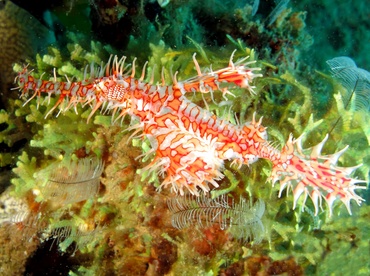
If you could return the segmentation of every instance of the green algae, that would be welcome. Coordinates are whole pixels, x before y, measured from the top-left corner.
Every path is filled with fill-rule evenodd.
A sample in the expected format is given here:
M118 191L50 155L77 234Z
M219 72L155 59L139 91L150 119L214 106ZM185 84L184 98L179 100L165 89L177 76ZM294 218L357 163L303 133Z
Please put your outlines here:
M23 152L21 156L18 157L19 161L17 163L17 167L13 169L13 172L17 174L19 178L15 178L11 181L14 186L14 193L19 197L24 196L26 192L30 190L34 187L36 183L35 179L33 175L36 170L37 166L35 157L30 158L26 152Z

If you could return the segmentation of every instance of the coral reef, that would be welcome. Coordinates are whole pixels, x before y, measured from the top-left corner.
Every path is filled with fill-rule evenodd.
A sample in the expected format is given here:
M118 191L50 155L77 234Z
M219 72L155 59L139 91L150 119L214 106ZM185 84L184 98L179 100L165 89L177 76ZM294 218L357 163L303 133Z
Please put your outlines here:
M0 249L0 273L6 275L22 275L25 269L25 265L27 260L37 248L40 244L40 240L36 238L32 238L36 231L32 229L26 233L23 231L21 223L25 220L29 212L29 208L26 201L24 199L20 199L10 195L8 190L1 194L0 199L0 237L3 242L3 244ZM19 242L25 240L28 242Z
M258 244L246 239L241 239L211 223L190 230L174 228L171 223L171 213L166 203L174 196L167 191L158 193L156 189L163 179L155 173L150 174L142 169L152 161L149 154L142 160L137 158L150 150L149 141L138 137L131 139L134 131L123 131L130 128L129 118L113 123L110 114L96 113L88 123L89 108L78 106L59 115L44 118L57 99L32 99L25 107L22 101L9 99L7 103L8 109L0 111L0 140L9 150L0 152L1 167L15 167L11 188L1 196L0 234L6 242L0 253L0 274L17 275L36 272L33 262L42 262L50 254L49 266L38 266L37 274L53 273L64 265L64 275L121 275L161 275L165 274L194 275L200 272L211 275L274 275L284 273L288 275L325 274L356 271L363 275L370 274L368 262L369 205L351 206L353 215L348 214L343 204L334 205L332 218L325 212L314 215L314 204L307 201L304 208L300 199L297 209L291 210L294 199L290 196L277 197L279 190L265 184L272 167L263 159L250 166L236 167L226 161L223 180L217 183L221 186L212 192L212 197L229 196L234 198L261 199L266 203L266 211L261 219L265 230L262 241ZM347 102L343 95L348 92L345 86L324 72L318 72L304 64L302 54L313 43L305 25L306 13L295 9L292 4L283 7L273 20L269 17L275 6L265 9L262 1L257 11L250 3L225 7L221 1L210 7L210 1L191 1L187 4L174 0L167 1L118 1L95 1L91 9L100 13L90 18L111 19L105 23L121 26L120 19L129 20L124 39L114 35L113 27L106 36L116 41L112 46L85 38L90 37L82 33L67 32L66 48L48 47L46 54L37 54L35 61L29 60L35 77L52 78L55 67L57 79L83 79L85 66L106 61L110 54L118 54L119 44L129 57L137 56L141 65L148 58L148 80L153 72L155 80L161 80L161 66L167 82L172 80L171 72L179 71L179 80L187 79L195 74L194 65L189 57L196 51L200 66L217 68L228 63L230 53L237 47L236 58L250 55L253 60L257 57L264 77L255 82L257 95L253 97L243 89L233 89L234 96L224 101L222 93L214 93L213 98L202 95L190 95L191 100L234 123L250 121L255 110L259 116L264 116L264 124L269 126L267 131L277 149L281 147L291 132L296 136L305 134L304 148L316 145L330 131L330 138L322 150L323 155L351 145L339 162L342 167L363 163L355 177L368 179L370 169L369 128L365 123L369 115L361 110L346 108ZM54 188L47 184L49 180L65 180L63 173L83 165L91 158L104 161L98 192L91 192L88 197L76 200L71 193L85 189L77 172L76 185L82 186L63 193L53 193ZM105 10L99 9L107 2L118 4L119 10L105 5ZM14 67L17 72L23 69L21 56ZM49 174L53 167L61 175L57 176ZM363 197L369 199L369 191L360 191ZM73 2L67 8L77 9ZM99 162L87 168L99 167Z
M20 154L20 151L25 145L32 135L24 124L21 119L14 116L15 109L21 102L13 102L17 97L10 89L13 85L15 73L12 69L13 63L17 62L22 63L28 58L33 57L36 51L42 53L44 45L54 42L55 38L54 34L36 20L34 17L11 1L5 0L0 3L0 68L0 167L0 192L4 191L10 184L11 170L15 165L16 158L13 157Z
M2 109L6 102L7 97L11 97L15 95L8 92L9 88L13 81L15 75L11 68L14 62L22 62L27 58L31 58L35 52L40 51L43 46L52 42L55 41L54 34L41 25L37 20L24 10L20 8L11 1L2 1L0 9L0 34L1 32L0 40L1 50L0 59L1 61L0 66L1 102L0 106ZM29 31L31 27L32 32Z

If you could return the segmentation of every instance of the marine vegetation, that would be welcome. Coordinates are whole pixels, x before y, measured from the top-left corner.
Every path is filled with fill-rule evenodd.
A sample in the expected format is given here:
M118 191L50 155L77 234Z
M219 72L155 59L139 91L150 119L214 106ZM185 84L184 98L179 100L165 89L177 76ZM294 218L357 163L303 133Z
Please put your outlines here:
M195 195L199 195L199 190L210 191L209 184L218 188L217 180L224 178L222 171L225 160L231 160L236 166L249 165L261 158L272 161L272 170L269 179L274 183L280 181L279 197L285 188L294 192L294 208L300 196L304 196L303 205L309 195L312 199L316 215L323 199L328 203L330 215L334 201L339 198L351 213L350 200L355 200L359 206L363 199L355 193L355 189L363 189L367 188L355 184L367 182L349 177L357 167L337 167L336 163L346 148L332 155L322 156L321 151L328 137L310 149L302 149L303 136L294 140L292 134L280 152L267 140L266 128L262 125L262 120L256 121L254 114L252 121L242 124L233 124L194 104L184 96L188 93L200 92L204 94L209 93L212 99L213 91L221 91L224 99L228 100L227 95L233 95L229 90L235 87L247 88L253 94L252 79L263 76L254 72L260 69L248 66L253 62L247 62L243 59L233 63L234 52L230 59L228 67L214 71L212 69L202 72L194 54L193 59L198 76L182 81L177 81L177 72L172 75L172 85L166 85L162 75L162 85L154 84L154 73L148 82L145 82L146 64L144 64L140 78L136 79L135 58L132 65L125 65L125 55L120 59L116 56L105 65L97 69L92 66L88 74L85 68L84 80L77 82L60 82L55 78L51 81L36 79L31 75L26 67L19 73L17 80L22 96L30 96L26 103L35 98L40 102L42 93L47 94L47 101L56 94L58 98L46 114L45 118L59 107L59 113L74 108L77 114L76 106L90 104L92 110L87 119L87 122L100 107L104 112L111 111L113 123L129 114L131 121L130 130L135 130L134 134L142 131L151 144L151 150L143 156L155 153L153 161L144 169L151 173L158 173L164 177L160 188L170 186L173 191L182 195L187 191Z
M169 185L175 192L200 194L199 188L205 192L211 190L207 182L214 186L221 185L220 189L212 191L214 196L228 193L235 198L238 193L250 198L254 196L268 198L268 190L265 185L252 183L250 178L261 183L267 180L270 174L269 169L261 169L261 173L253 173L253 166L260 167L268 162L257 162L258 157L272 161L272 180L281 181L280 193L295 184L293 206L300 204L305 211L296 222L297 227L301 227L303 218L316 221L321 207L321 192L329 203L329 216L334 208L334 199L341 196L349 212L351 196L359 203L362 199L353 192L358 186L351 183L361 181L347 176L355 168L333 167L344 151L322 157L321 152L327 138L310 150L302 149L303 137L293 140L292 135L281 151L267 140L267 132L261 121L257 121L254 114L251 122L243 123L244 118L235 116L229 110L232 97L245 97L245 90L233 89L235 84L246 87L252 96L265 80L274 81L255 73L257 67L248 68L244 60L234 63L230 58L228 67L214 71L201 70L194 56L195 70L199 75L183 80L177 80L177 73L162 71L161 84L154 84L153 73L146 76L144 68L136 80L135 66L127 65L115 58L99 68L92 66L83 74L83 82L59 81L55 75L52 80L39 80L29 74L28 67L21 68L17 80L24 96L31 95L32 99L22 109L32 107L32 114L27 120L39 123L43 130L39 132L40 138L31 141L32 146L45 148L44 153L54 159L71 158L77 160L64 167L56 164L34 173L36 163L25 155L16 171L22 178L13 180L18 194L28 195L37 202L37 207L29 211L31 223L19 221L24 227L32 227L47 240L54 237L59 245L60 250L65 251L75 242L74 252L92 253L93 248L99 244L92 270L97 270L107 250L106 241L116 248L119 236L128 234L133 242L142 236L141 244L151 245L153 237L160 237L158 246L167 248L166 255L174 250L189 251L177 241L171 228L165 221L171 221L162 193L165 197L172 196L166 189L157 195L154 188ZM75 166L90 166L90 163L76 161L87 156L96 156L104 159L105 166L102 181L104 189L83 199L81 210L72 199L73 213L57 202L75 197L74 192L81 194L87 187L80 188L59 194L47 190L56 179L65 179L63 171L72 171ZM221 233L221 229L212 222L197 230L207 237L208 242L198 240L195 236L187 237L195 242L198 253L207 256L217 254L219 245L226 246L228 242L238 242ZM270 228L268 221L266 233L257 234L251 230L255 248L262 235L270 241L272 233L279 236L283 245L296 230L282 222ZM349 185L343 191L333 188L332 197L326 187L325 178L329 173L334 181L336 174L344 179L343 185ZM306 253L301 256L312 265L316 264L320 245L313 243L312 256ZM149 236L140 230L141 218L147 218L150 213L153 218L146 222L153 231ZM299 131L306 134L319 126L323 121L314 122L311 115L307 125ZM134 227L117 232L114 228L123 218ZM193 94L196 89L202 91L199 98L194 94L193 99L205 108L200 108L185 97L183 93ZM155 270L168 269L180 269L181 261L174 259L169 268L161 268L161 263L155 266ZM294 84L305 94L305 102L310 100L309 90L300 84ZM123 269L132 269L133 258L118 264ZM277 202L267 206L270 215L275 208L289 206ZM38 183L34 179L50 178L50 170L63 174ZM295 82L293 76L287 73L280 78L290 84ZM285 139L281 133L272 128L271 134L281 140ZM101 163L96 163L87 171L101 171ZM218 271L222 264L211 263L209 270ZM243 162L250 166L251 173L242 172ZM247 240L250 235L246 228L245 237L235 234L235 238ZM299 126L300 112L290 120ZM138 157L151 162L145 166L138 164ZM247 153L243 154L240 142L245 140ZM308 195L314 203L303 207ZM166 75L173 81L173 85L166 86ZM93 112L81 107L81 103L90 105ZM254 88L248 79L258 78ZM322 182L310 181L310 177L322 178ZM58 94L58 87L65 91L55 98L52 94ZM131 139L133 145L140 148L128 150ZM55 118L51 115L53 111L63 114ZM322 183L320 187L311 186L311 182ZM179 152L186 158L175 160ZM93 114L101 107L103 115ZM242 105L237 113L246 114ZM214 241L211 249L206 246L210 240ZM278 251L270 255L281 259ZM231 236L235 228L240 234L239 227L231 227ZM55 196L55 204L46 203ZM24 169L28 168L30 164L34 164L27 174ZM66 141L66 128L71 135ZM284 212L290 215L289 208L278 212ZM154 210L148 211L149 206L156 206ZM315 222L314 227L320 227L320 222ZM139 135L142 128L146 136ZM210 207L214 203L205 199ZM109 110L113 115L104 116ZM131 114L127 122L125 114ZM233 138L241 140L233 144ZM146 258L154 258L148 252ZM225 206L219 211L227 212ZM303 193L303 200L297 202ZM299 231L297 237L305 234ZM284 164L281 158L287 158Z
M228 15L220 1L204 15L207 2L191 1L191 5L174 1L142 1L139 10L135 1L106 1L121 8L104 6L105 1L88 1L100 19L118 21L130 19L146 36L134 32L125 38L126 47L123 52L77 33L68 32L66 47L52 46L24 64L15 64L16 79L7 110L0 110L0 141L14 151L0 153L1 166L13 166L12 184L0 198L0 236L9 243L0 249L1 271L11 276L17 264L21 274L42 274L48 269L63 269L64 275L145 275L186 274L224 275L329 274L338 271L337 264L350 256L357 261L342 270L369 274L367 233L369 214L367 182L370 168L370 142L369 113L360 107L367 103L361 91L347 85L352 80L337 72L317 71L305 65L299 56L313 41L304 29L305 12L294 12L288 7L289 1L280 0L262 20L265 11L258 9L258 1L252 1L254 6L234 4L235 17L225 16L225 24L216 24L213 14ZM186 23L169 25L173 11ZM139 13L146 14L150 20L139 22ZM49 265L33 267L41 260ZM208 25L213 28L203 41ZM209 46L214 39L218 46ZM353 63L350 70L357 72Z

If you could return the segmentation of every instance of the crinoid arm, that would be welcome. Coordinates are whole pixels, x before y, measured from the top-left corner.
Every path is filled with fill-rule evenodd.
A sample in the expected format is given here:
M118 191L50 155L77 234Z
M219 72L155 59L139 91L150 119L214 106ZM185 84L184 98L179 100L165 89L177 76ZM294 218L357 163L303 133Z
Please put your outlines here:
M277 159L273 161L273 167L270 179L274 185L278 181L280 181L279 198L284 189L292 189L294 198L294 209L300 197L304 195L303 206L308 196L312 199L313 204L315 208L315 215L317 215L319 207L322 208L322 198L326 201L329 207L329 216L331 216L333 204L337 199L341 200L347 208L350 215L351 213L350 201L353 199L359 206L364 199L355 193L357 189L366 189L365 186L355 185L358 183L366 183L366 181L353 178L349 175L361 165L350 167L340 167L336 165L339 158L345 151L349 147L346 147L342 150L330 155L321 156L321 151L328 138L328 134L322 142L311 148L305 149L302 148L302 136L295 140L291 134L286 144L282 149Z
M183 196L178 196L172 197L167 200L167 204L170 211L172 224L175 228L180 229L191 227L197 227L201 229L218 225L221 230L229 229L233 236L239 239L249 240L253 240L255 244L260 243L265 233L262 219L265 209L265 203L260 199L253 204L252 200L249 201L242 197L234 202L234 198L224 195L214 198L212 198L204 194L199 196L195 196L188 193Z

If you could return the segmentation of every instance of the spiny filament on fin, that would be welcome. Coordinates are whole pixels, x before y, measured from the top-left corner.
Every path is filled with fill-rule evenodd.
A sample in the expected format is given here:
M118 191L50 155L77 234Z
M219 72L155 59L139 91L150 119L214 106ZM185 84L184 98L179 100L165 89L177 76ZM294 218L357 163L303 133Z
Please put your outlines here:
M212 72L202 72L194 55L193 58L197 75L184 81L177 81L177 71L173 76L173 85L166 85L162 76L162 84L154 84L152 76L150 82L145 82L145 65L139 79L135 78L136 69L134 61L131 67L125 64L126 58L111 57L107 64L96 72L93 66L89 78L85 72L85 80L77 82L60 82L35 79L26 66L18 75L18 87L24 97L30 96L29 101L34 98L40 98L42 94L59 97L54 106L47 112L46 117L58 107L63 112L79 104L89 104L92 110L88 118L88 121L101 106L106 111L111 111L116 120L127 115L139 123L131 128L141 129L150 142L155 156L153 162L144 169L149 170L159 170L164 177L161 187L170 187L182 195L188 192L199 196L199 189L208 192L211 185L218 188L217 180L223 178L222 172L225 160L229 160L240 166L244 164L250 165L260 158L270 160L273 166L270 179L274 183L280 181L280 190L292 189L294 197L294 208L299 197L304 194L304 202L309 195L317 211L323 197L327 202L331 213L334 200L339 199L346 205L350 213L350 202L353 198L359 205L363 199L354 191L366 188L355 184L365 182L349 177L354 168L344 168L335 166L341 151L328 157L320 155L323 142L309 150L302 149L300 139L294 140L291 135L282 150L275 149L267 139L266 129L262 124L262 120L256 121L254 114L253 120L244 124L234 124L225 119L221 119L211 112L196 105L186 98L187 93L199 92L212 95L213 91L220 90L224 96L231 94L230 90L238 87L245 88L254 94L252 83L254 79L263 75L256 73L260 68L249 67L253 62L243 59L233 63L233 54L227 67Z

